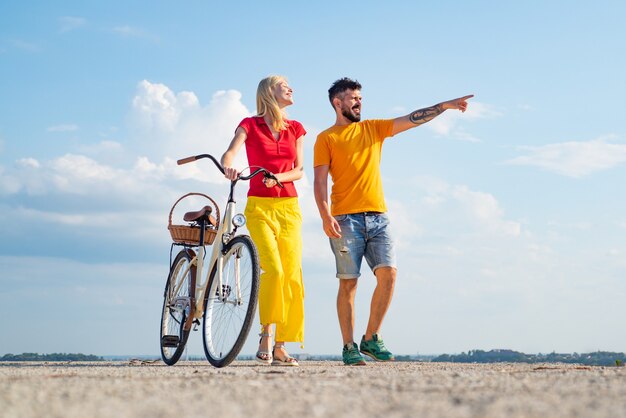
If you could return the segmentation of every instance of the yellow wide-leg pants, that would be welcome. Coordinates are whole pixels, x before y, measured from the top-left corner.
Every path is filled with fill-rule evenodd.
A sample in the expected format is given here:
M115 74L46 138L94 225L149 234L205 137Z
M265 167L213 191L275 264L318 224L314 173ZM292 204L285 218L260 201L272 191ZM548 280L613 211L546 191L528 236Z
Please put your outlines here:
M248 230L259 252L261 273L259 295L259 313L261 325L276 324L276 341L303 342L304 338L304 290L302 276L302 238L301 233L302 219L297 197L277 198L249 196L245 212Z

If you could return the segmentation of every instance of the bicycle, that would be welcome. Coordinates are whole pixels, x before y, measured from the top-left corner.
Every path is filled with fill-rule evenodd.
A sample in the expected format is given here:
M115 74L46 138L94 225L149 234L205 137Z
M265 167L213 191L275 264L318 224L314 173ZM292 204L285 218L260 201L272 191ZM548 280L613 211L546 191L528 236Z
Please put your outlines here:
M212 206L206 206L198 211L185 213L183 220L191 225L181 228L192 233L193 237L174 237L173 229L169 229L174 240L170 252L170 269L164 292L164 298L161 321L160 343L162 359L168 365L174 365L182 355L192 327L196 330L202 317L203 323L202 330L204 351L208 361L215 367L224 367L231 363L239 353L249 333L256 307L259 287L259 261L257 248L248 235L236 235L237 229L245 225L246 219L242 213L235 213L236 203L234 199L235 185L241 180L249 180L259 174L275 180L280 187L284 187L271 172L258 166L255 171L246 176L239 176L231 182L223 220L219 222L219 208L213 200L205 195L215 206L217 218L212 216ZM214 157L207 153L181 159L176 162L180 165L208 157L223 174L225 170ZM205 246L212 243L213 247L204 282L196 283L198 272L202 278L206 252ZM183 246L171 263L173 246ZM170 224L175 205L187 195L176 202L170 213Z

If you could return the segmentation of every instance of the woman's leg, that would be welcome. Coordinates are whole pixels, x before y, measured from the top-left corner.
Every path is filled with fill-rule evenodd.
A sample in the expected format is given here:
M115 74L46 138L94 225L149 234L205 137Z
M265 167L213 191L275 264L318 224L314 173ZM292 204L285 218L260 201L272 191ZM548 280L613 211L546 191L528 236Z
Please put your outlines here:
M287 341L294 342L303 342L304 338L304 290L302 276L302 245L301 228L302 220L297 199L295 198L287 203L280 220L281 227L278 239L278 246L281 264L284 274L284 299L285 321L276 324L276 340L277 344Z
M256 357L262 360L269 362L273 361L272 346L272 328L270 323L266 325L262 325L261 330L259 345Z
M250 235L258 250L261 270L259 293L259 314L261 324L265 325L283 322L285 314L283 304L284 273L280 257L280 251L276 237L280 232L276 227L277 223L270 203L264 201L261 197L254 200L250 198L245 213L248 219L247 225Z

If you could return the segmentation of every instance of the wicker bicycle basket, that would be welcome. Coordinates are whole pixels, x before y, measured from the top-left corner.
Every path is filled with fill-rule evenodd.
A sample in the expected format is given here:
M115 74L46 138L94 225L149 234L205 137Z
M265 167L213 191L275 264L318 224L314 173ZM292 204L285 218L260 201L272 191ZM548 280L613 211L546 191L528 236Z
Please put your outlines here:
M192 192L184 195L177 200L172 207L169 214L168 227L172 239L175 243L191 245L199 245L200 235L200 227L189 224L185 225L176 225L172 224L172 218L175 208L180 201L190 196L196 195L204 197L210 201L215 210L216 220L216 226L209 225L205 228L204 241L204 245L211 245L213 242L216 236L220 221L220 211L216 202L206 194Z

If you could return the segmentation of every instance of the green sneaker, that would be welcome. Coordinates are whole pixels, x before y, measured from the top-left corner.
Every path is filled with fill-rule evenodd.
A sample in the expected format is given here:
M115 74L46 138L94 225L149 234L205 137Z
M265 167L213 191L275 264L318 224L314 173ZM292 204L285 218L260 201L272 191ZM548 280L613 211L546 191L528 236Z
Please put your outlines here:
M394 361L395 359L393 355L385 346L382 340L377 334L373 334L372 340L365 340L363 335L360 345L360 352L368 356L377 361Z
M342 354L344 365L353 366L359 366L366 365L364 359L359 352L358 348L354 342L346 344L343 348Z

